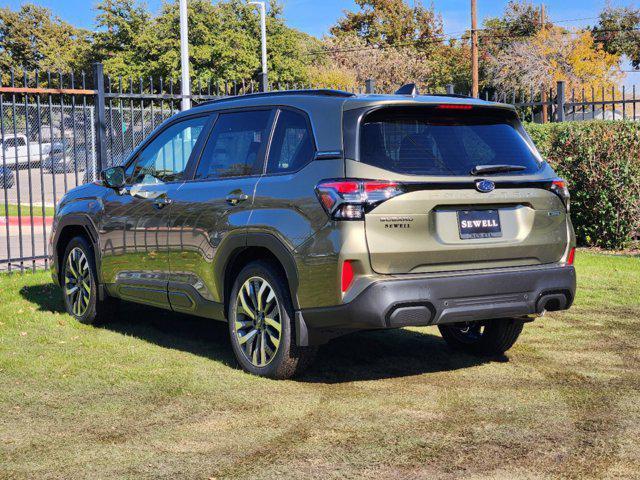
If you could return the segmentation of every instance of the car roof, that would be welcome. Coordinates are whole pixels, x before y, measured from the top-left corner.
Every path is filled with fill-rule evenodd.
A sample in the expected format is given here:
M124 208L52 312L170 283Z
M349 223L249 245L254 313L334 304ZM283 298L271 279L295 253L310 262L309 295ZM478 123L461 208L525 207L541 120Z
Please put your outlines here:
M373 105L381 105L394 104L398 105L425 104L461 104L514 109L512 105L478 99L461 95L415 95L383 94L358 94L346 91L327 89L317 89L315 90L299 90L277 91L232 96L204 102L193 108L200 110L214 111L238 108L272 106L288 106L302 108L320 103L325 106L334 105L346 110Z
M335 119L341 119L343 111L380 106L400 106L446 104L461 104L508 109L514 111L513 105L491 102L458 95L411 95L359 94L338 90L320 89L318 90L300 90L278 91L232 96L206 102L178 114L178 116L246 108L266 108L278 106L303 110L309 115L317 144L319 150L334 151L342 150L341 122Z

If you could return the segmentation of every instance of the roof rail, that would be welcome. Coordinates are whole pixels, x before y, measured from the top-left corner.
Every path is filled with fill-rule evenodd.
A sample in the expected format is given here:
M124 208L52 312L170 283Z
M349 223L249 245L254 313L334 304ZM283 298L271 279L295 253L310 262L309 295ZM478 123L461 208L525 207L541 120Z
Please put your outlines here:
M300 89L298 90L294 90L274 91L253 93L223 97L218 99L205 101L198 104L199 105L213 104L228 101L236 100L246 98L257 98L277 96L307 95L310 96L318 96L341 97L346 98L355 96L355 94L350 92L340 90L328 89Z
M451 93L447 94L448 93L442 94L438 94L434 93L429 95L448 97L458 98L462 98L471 99L475 97L473 97L468 95Z
M421 95L418 90L417 84L413 83L403 84L396 92L395 90L395 95L399 95L416 96ZM468 95L451 93L443 93L445 94L437 93L427 93L423 95L430 96L439 96L457 98L473 98Z

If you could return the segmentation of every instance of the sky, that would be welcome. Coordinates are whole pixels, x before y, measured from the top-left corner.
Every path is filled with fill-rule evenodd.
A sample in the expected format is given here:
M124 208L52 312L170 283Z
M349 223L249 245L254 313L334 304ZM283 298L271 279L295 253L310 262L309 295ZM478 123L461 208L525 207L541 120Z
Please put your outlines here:
M320 38L342 16L345 9L355 10L355 3L351 0L280 0L284 7L284 15L288 25ZM548 18L566 27L593 25L598 14L605 4L606 0L546 0ZM30 0L30 2L47 7L64 20L79 27L93 29L95 16L95 0ZM433 0L434 9L443 16L445 34L458 34L468 28L470 23L470 0ZM478 12L479 20L501 14L508 0L493 1L478 0ZM25 2L21 0L0 0L0 5L16 9ZM638 5L639 0L608 0L612 6ZM152 12L158 13L163 0L145 0ZM640 73L628 74L627 81L640 82ZM430 5L430 0L423 0L423 4Z
M280 0L284 7L284 15L288 24L293 27L316 36L321 36L327 32L329 27L342 15L345 9L355 9L355 3L351 0ZM64 20L77 26L92 29L94 25L95 11L93 7L97 3L93 0L30 0L30 2L47 7ZM605 4L605 0L546 0L548 16L553 21L572 19L581 19L595 17ZM443 15L445 33L459 32L469 27L469 0L434 0L433 3L436 11ZM480 19L487 17L499 15L507 4L507 0L494 1L478 0L478 14ZM16 9L25 2L21 0L0 0L0 5ZM159 11L162 0L146 0L146 3L154 13ZM567 26L582 26L594 23L595 20L579 20L563 23ZM611 5L617 6L637 4L637 0L610 0ZM424 0L424 4L429 5L429 0Z

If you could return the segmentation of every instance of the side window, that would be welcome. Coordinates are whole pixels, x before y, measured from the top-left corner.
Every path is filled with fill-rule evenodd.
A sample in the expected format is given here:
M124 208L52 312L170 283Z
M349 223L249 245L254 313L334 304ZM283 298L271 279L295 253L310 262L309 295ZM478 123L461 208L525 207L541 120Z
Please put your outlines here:
M172 125L161 133L139 153L136 160L126 170L128 184L169 182L181 179L192 151L207 121L207 116L188 119Z
M279 114L270 149L267 170L268 173L280 173L298 170L312 159L314 151L312 136L305 115L298 112L287 110L282 110Z
M258 110L227 113L221 114L218 118L207 142L195 175L196 179L233 177L260 174L262 170L261 153L266 142L267 142L269 121L271 114L271 110Z
M5 147L10 147L10 148L27 146L24 138L20 137L13 137L11 138L7 138L5 141Z

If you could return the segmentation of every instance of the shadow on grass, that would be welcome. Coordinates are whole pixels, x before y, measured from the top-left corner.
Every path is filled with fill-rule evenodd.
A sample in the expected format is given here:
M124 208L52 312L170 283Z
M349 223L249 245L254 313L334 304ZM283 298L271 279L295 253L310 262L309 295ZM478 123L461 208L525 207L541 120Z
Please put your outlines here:
M335 339L320 348L316 360L301 381L310 382L333 383L403 377L432 373L451 371L467 368L492 361L509 361L507 356L492 359L476 357L451 350L439 335L436 327L430 327L428 332L403 329L358 332Z
M353 333L333 340L319 349L316 360L306 373L298 381L317 383L333 383L394 378L462 369L492 361L509 361L507 356L492 359L480 358L452 351L433 328L428 334L404 329ZM167 348L175 349L201 356L238 368L228 341L227 327L224 323L122 301L117 317L99 327L130 336ZM42 311L65 312L60 292L56 286L50 284L23 287L19 292L26 300L39 306Z

